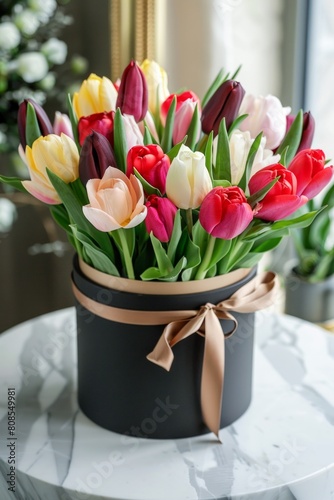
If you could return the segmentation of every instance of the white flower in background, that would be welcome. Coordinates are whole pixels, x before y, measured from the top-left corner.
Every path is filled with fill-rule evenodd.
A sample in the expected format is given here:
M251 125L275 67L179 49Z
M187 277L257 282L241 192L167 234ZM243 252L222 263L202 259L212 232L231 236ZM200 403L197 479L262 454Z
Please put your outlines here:
M0 24L0 45L1 49L7 50L11 50L17 47L20 42L21 36L19 31L17 27L11 22L4 22Z
M65 62L67 55L67 47L66 43L56 38L51 38L44 43L43 43L41 47L41 51L45 56L49 62L49 63L54 64L62 64Z
M231 133L229 145L230 150L231 172L231 180L232 184L237 185L240 181L244 172L248 155L251 147L254 141L249 131L244 132L237 129ZM255 157L251 173L252 176L259 170L269 165L279 162L280 158L280 155L273 155L273 153L270 149L266 149L266 138L262 137L261 142ZM218 136L216 136L213 142L213 150L214 166L216 162L217 148Z
M43 22L47 22L48 20L53 14L57 6L56 0L28 0L28 5L31 10L35 12L38 18Z
M36 52L30 52L19 55L16 61L17 65L17 70L18 74L22 77L25 82L30 83L36 82L41 80L47 76L48 70L48 64L43 54Z
M245 131L249 131L253 139L262 131L267 140L266 144L268 148L274 150L279 146L286 132L286 116L290 113L291 109L290 107L283 107L280 101L276 96L268 95L266 97L262 96L255 96L248 94L243 99L239 112L240 115L249 114L242 122L240 125L240 130Z
M28 36L32 36L36 32L40 25L40 23L34 12L28 9L25 9L15 15L14 20L17 27L24 35Z
M0 232L8 232L11 228L14 222L17 217L17 210L15 204L9 200L5 198L0 198Z
M46 92L52 90L54 87L56 83L56 77L54 73L53 72L49 72L41 81L39 81L38 85L42 90Z

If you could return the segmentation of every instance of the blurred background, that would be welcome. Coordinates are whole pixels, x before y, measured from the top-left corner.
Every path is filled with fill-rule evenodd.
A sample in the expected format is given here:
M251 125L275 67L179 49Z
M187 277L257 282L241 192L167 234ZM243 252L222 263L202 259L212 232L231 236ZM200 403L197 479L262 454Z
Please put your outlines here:
M18 140L15 123L18 102L26 97L32 97L42 104L47 101L45 108L51 119L56 109L66 112L66 95L77 87L79 82L92 72L110 77L114 82L132 57L140 62L147 57L155 60L166 69L169 77L169 90L174 91L185 86L192 89L201 97L221 67L232 72L242 65L238 78L248 93L277 95L285 106L291 106L293 112L311 110L316 122L315 147L321 147L329 158L334 158L334 103L332 97L334 82L334 5L332 0L203 0L71 0L0 0L0 174L25 176L17 152ZM0 332L31 317L74 304L69 281L73 253L62 232L51 219L48 208L29 196L0 187ZM281 271L290 256L289 244L284 244L272 257L271 266Z

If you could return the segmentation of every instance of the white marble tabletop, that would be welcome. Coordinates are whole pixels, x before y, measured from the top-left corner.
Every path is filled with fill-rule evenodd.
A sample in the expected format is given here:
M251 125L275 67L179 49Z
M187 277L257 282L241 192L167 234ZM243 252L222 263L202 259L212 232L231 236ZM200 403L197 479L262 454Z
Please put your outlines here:
M210 434L194 438L174 440L154 440L122 436L98 427L82 414L77 406L75 387L75 316L72 308L42 316L11 329L0 337L0 500L79 500L83 499L152 500L334 500L334 336L319 328L295 318L269 312L257 312L253 400L247 412L232 425L220 431L221 444ZM15 436L10 436L8 428L8 388L15 388L16 420ZM15 457L15 493L9 490L9 461L11 450Z

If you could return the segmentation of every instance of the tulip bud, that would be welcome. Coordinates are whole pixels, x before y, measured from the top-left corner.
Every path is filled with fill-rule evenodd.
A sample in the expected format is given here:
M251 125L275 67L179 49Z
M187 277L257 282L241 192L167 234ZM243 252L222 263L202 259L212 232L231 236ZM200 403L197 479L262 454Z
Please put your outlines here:
M136 122L142 121L147 113L148 107L148 90L145 77L142 71L133 59L125 69L122 75L120 86L116 103L116 107L121 109L122 114L132 115Z
M78 126L79 140L81 146L88 135L95 131L103 135L108 139L111 144L113 144L113 137L114 115L114 111L104 112L92 114L88 116L84 116L79 119Z
M57 135L61 135L61 133L63 133L73 139L73 133L70 119L69 119L68 115L56 111L53 126L54 133Z
M311 148L315 130L315 122L314 118L310 112L305 112L303 115L303 124L302 135L300 143L298 148L297 153L305 149ZM286 133L288 132L296 116L290 114L286 118Z
M169 157L165 154L159 145L151 144L153 145L144 146L138 145L131 148L128 153L127 158L127 171L126 173L128 177L132 174L135 168L144 179L150 184L156 188L159 189L162 194L165 194L165 190L166 178L170 163Z
M160 242L168 242L172 234L175 216L177 209L176 207L169 199L160 197L155 195L149 195L145 204L147 208L147 215L145 219L145 223L148 233L153 232L153 234Z
M35 131L36 135L35 139L39 138L38 137L38 131L40 136L46 136L52 133L53 129L50 121L47 115L42 107L36 102L29 98L24 100L19 106L17 119L18 123L18 130L20 142L24 150L25 150L27 143L30 147L33 141L27 140L26 128L27 116L27 109L28 103L33 107L36 117L38 125L39 130Z
M159 111L160 104L167 98L170 93L168 90L168 79L166 71L161 67L156 62L145 59L140 66L143 72L147 82L148 88L148 103L149 111L155 116Z
M321 192L331 180L333 176L334 168L333 166L326 166L325 161L325 155L322 150L310 149L305 149L298 153L289 165L288 170L296 176L297 180L297 194L301 196L305 196L309 199L311 199Z
M81 150L79 164L79 176L84 186L88 181L88 180L96 178L101 179L109 166L117 167L116 162L112 148L107 138L98 132L93 131L91 134L86 137Z
M202 128L204 133L209 134L213 130L215 135L217 135L222 118L225 118L227 130L228 129L237 116L242 101L245 94L245 91L239 82L232 80L227 80L219 87L209 100L205 106L202 113Z

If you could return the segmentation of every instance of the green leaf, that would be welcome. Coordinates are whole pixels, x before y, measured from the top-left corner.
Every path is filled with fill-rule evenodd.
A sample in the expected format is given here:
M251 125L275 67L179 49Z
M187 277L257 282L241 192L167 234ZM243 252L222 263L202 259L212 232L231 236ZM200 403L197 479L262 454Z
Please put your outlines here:
M177 100L175 95L169 108L166 120L166 125L162 135L161 144L163 151L169 151L172 147L172 135L173 133L175 114Z
M187 259L183 256L178 262L174 268L166 275L160 277L159 279L160 281L173 282L177 281L180 274L182 270L185 267L187 263Z
M153 234L151 231L150 236L153 248L157 262L158 267L163 275L167 275L173 268L172 262L170 260L161 243Z
M0 182L9 185L18 190L25 193L27 192L23 185L22 184L22 179L14 177L9 177L0 175Z
M280 243L282 239L282 237L277 237L275 238L271 238L267 240L264 241L258 245L254 244L253 248L253 252L258 253L264 253L272 250L277 247Z
M50 205L49 209L52 216L57 224L67 232L72 234L72 231L70 227L70 222L67 211L66 210L63 204L59 205Z
M246 191L251 173L255 157L257 153L261 143L262 135L262 131L254 140L248 154L244 171L243 175L238 185L244 191Z
M251 196L247 198L248 203L250 204L252 208L260 201L261 201L270 190L276 183L279 179L279 176L265 186L260 190L256 192Z
M145 123L144 137L143 140L145 147L146 145L157 144L157 142L151 134L149 130L149 129Z
M250 268L255 266L262 258L263 257L261 253L257 253L249 252L245 257L239 260L238 263L238 268Z
M226 128L225 118L223 118L220 123L219 127L218 136L217 150L216 163L214 171L214 178L220 180L226 180L231 182L230 156L229 144L229 140Z
M167 255L171 262L174 263L175 256L176 252L182 233L181 221L181 217L180 210L177 210L174 220L173 230L172 233L167 249Z
M198 104L196 104L190 125L187 132L187 139L185 144L191 149L194 150L200 130L201 130L201 125L199 113Z
M124 173L126 172L126 167L127 147L125 129L123 121L123 117L119 108L117 108L114 118L114 150L116 162L119 169Z
M186 142L187 138L187 136L185 136L182 141L177 144L171 149L170 150L167 154L170 160L171 163L176 156L177 156L182 145Z
M231 182L224 180L214 180L212 181L213 187L219 187L217 186L226 187L230 187L232 185Z
M330 208L334 207L334 183L326 193L324 197L323 196L322 206L327 206Z
M284 166L288 165L287 164L287 153L289 149L289 146L287 146L282 152L280 156L280 158L279 163L283 165Z
M143 281L158 280L162 277L163 273L162 272L159 268L153 267L151 267L147 269L140 275L140 277Z
M74 140L76 144L79 152L81 148L79 140L78 127L78 118L74 112L72 100L70 94L68 94L67 99L68 111L73 133Z
M70 184L67 184L54 173L47 169L47 173L52 184L62 201L67 211L72 222L92 237L95 242L98 243L99 247L108 253L111 249L111 243L108 234L97 230L86 218L83 213L82 206L75 195Z
M284 219L280 221L274 222L271 227L271 230L281 229L288 228L304 228L310 225L318 214L320 213L319 209L318 211L313 211L305 214L299 217L292 219Z
M205 147L205 153L204 151L205 157L205 163L211 179L213 178L212 168L212 164L213 158L212 159L213 153L213 131L211 131L207 139L207 141Z
M114 264L106 254L98 248L96 244L88 234L81 230L75 225L69 225L76 239L81 242L85 249L86 254L88 257L92 266L96 269L102 272L115 276L119 276L119 272Z
M322 257L320 261L316 267L312 272L312 276L311 276L307 279L312 283L324 280L329 274L329 270L330 270L333 263L334 257L334 248Z
M182 273L181 277L182 281L187 281L192 279L198 265L200 264L201 260L200 248L190 238L186 228L183 233L183 245L184 247L183 252L186 258L186 262L185 269Z
M207 91L202 100L202 108L205 108L204 107L216 91L227 78L228 74L226 76L225 70L222 68L219 72Z
M229 256L228 260L228 264L227 268L225 272L229 272L234 269L238 267L239 267L239 261L246 257L250 251L253 245L253 242L246 242L242 241L240 245L240 243L236 244L234 252ZM220 262L224 262L223 258Z
M26 130L25 128L26 141L27 145L31 147L34 141L38 139L42 135L39 126L35 110L33 106L30 102L27 102L26 117Z
M137 170L135 167L133 170L134 174L138 179L142 185L145 192L146 193L149 195L155 194L156 195L160 197L162 196L162 195L159 189L156 188L146 181Z
M198 220L194 225L192 235L194 244L198 246L200 250L201 255L204 255L208 242L210 235L207 233Z
M287 167L296 154L302 137L303 125L303 112L301 109L296 116L290 128L278 149L277 150L276 154L280 154L284 151L287 146L288 148L286 155L286 163Z
M248 115L246 114L238 116L235 120L234 120L230 126L228 133L229 137L230 137L232 133L235 129L239 128L239 126L244 120Z

